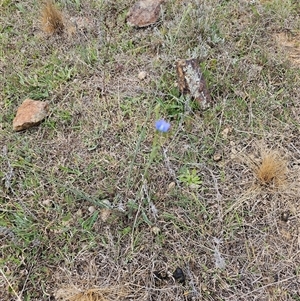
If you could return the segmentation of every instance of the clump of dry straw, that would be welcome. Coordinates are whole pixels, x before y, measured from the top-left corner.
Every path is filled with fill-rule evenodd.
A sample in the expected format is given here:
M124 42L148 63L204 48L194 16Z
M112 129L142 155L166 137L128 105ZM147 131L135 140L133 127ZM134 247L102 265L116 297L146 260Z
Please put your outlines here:
M41 12L41 22L42 30L47 33L50 34L59 33L63 32L64 28L63 16L62 14L51 0L48 0L44 5Z
M261 184L266 186L277 187L284 185L286 182L288 170L286 161L277 151L271 150L263 153L262 154L261 162L254 164L253 170L255 175L259 182Z
M61 301L120 301L124 299L127 295L126 288L122 287L97 288L92 288L84 291L80 291L73 287L67 287L60 289L56 292L55 296L56 300Z

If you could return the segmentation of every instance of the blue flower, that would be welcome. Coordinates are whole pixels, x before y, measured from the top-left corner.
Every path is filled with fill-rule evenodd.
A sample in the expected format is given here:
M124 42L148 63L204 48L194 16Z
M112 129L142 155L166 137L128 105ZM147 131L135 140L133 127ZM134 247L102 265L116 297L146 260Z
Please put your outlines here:
M156 120L155 125L156 129L161 132L167 132L169 129L171 125L171 124L162 119L157 121Z

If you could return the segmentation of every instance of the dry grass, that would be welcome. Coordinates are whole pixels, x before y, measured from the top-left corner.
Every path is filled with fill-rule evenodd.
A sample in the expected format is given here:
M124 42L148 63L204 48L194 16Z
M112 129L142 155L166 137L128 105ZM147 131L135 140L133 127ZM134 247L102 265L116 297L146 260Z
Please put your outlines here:
M40 20L42 29L45 33L49 34L62 33L65 27L62 14L55 5L52 0L47 0L43 7L41 11L41 16Z
M164 301L168 300L185 301L299 301L299 274L300 208L299 195L300 153L299 128L300 120L299 89L300 72L289 63L288 53L277 47L273 34L290 29L296 38L300 26L299 5L294 1L224 1L214 0L164 1L160 22L148 28L138 30L126 25L126 13L134 1L59 1L65 18L77 25L71 36L40 34L39 22L40 1L29 1L5 1L1 4L0 57L0 153L0 272L0 300L58 300L57 290L66 286L64 298L85 297L112 300ZM175 61L194 57L198 59L215 105L204 112L196 104L180 96L176 82ZM18 106L26 97L49 102L50 115L39 127L20 133L12 133L11 124ZM155 136L154 122L158 115L172 123L171 130L158 141L157 153L151 158L153 140ZM260 152L257 141L265 141L264 150L279 150L287 160L286 185L275 185L284 182L282 157ZM187 280L183 283L173 278L178 266ZM128 288L126 291L89 291L90 288ZM137 77L142 70L148 75L143 81ZM252 154L255 167L245 160ZM217 161L213 159L215 154L222 154Z
M278 187L283 185L286 183L288 170L287 167L287 163L279 153L273 150L262 153L261 162L255 166L254 171L255 175L261 184L271 186Z
M289 59L293 65L298 66L300 65L300 47L299 43L300 35L298 34L294 36L285 32L275 33L274 37L279 46L287 55Z
M78 290L73 287L71 288L66 288L60 289L56 292L55 296L58 301L111 301L124 300L124 299L127 295L127 294L124 289L124 288L117 287L103 288L96 288L88 289L83 292L79 292Z

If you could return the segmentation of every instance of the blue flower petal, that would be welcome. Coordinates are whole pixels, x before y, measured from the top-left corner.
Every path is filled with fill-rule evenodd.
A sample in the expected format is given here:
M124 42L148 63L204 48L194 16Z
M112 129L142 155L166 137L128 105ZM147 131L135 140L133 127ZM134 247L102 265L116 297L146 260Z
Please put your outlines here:
M171 125L171 124L162 119L157 121L156 120L155 125L156 129L161 132L167 132L169 129Z

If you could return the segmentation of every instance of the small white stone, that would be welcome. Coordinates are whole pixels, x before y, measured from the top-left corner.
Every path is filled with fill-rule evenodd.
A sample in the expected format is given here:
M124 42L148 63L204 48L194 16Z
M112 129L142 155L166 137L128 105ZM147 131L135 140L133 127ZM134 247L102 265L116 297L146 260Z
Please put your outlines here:
M45 199L47 200L43 200L42 203L42 204L46 206L50 206L52 201L51 199Z
M96 209L95 208L94 206L90 206L89 208L88 206L88 210L90 213L94 213Z
M138 78L141 80L145 79L147 77L147 73L144 71L140 71L138 75Z

